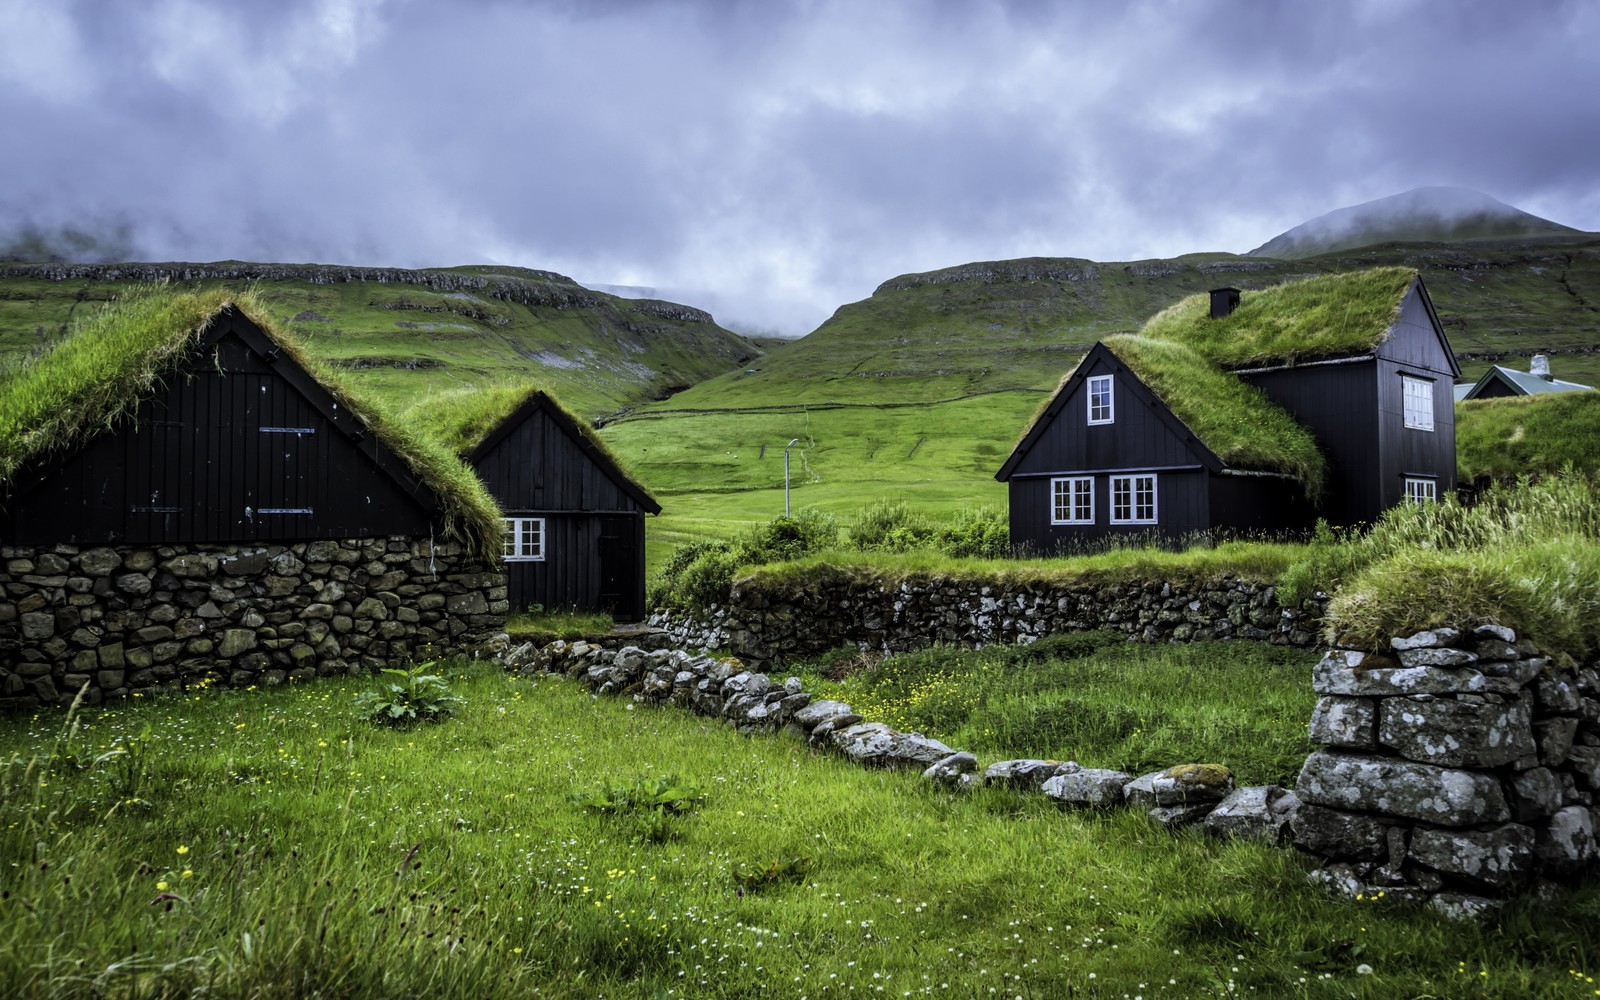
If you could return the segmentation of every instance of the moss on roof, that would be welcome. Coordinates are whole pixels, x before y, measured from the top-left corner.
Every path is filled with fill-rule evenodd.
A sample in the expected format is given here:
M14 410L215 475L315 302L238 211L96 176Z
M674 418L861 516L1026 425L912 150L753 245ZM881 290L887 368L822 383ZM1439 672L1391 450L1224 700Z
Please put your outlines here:
M1411 268L1385 267L1290 282L1243 294L1239 305L1230 316L1211 320L1209 295L1203 293L1187 297L1152 317L1140 332L1143 337L1186 344L1225 369L1295 362L1369 352L1385 338L1417 273Z
M505 382L476 387L464 387L447 390L425 396L401 412L400 419L460 455L467 455L505 420L541 392L549 404L567 418L590 447L613 465L643 493L648 493L626 466L598 435L592 425L566 407L553 395L536 383Z
M253 321L345 408L357 416L437 494L443 508L445 537L463 541L478 556L495 557L503 541L499 510L473 471L432 438L406 431L372 404L351 393L328 369L311 359L299 342L272 323L267 305L254 293L219 289L195 293L173 293L157 286L138 289L74 325L73 333L47 352L0 377L0 482L10 480L22 465L40 456L72 449L134 410L141 399L149 395L200 340L217 314L232 305Z
M1325 461L1310 432L1282 408L1269 400L1261 391L1212 364L1198 352L1183 345L1132 335L1117 335L1103 342L1225 465L1236 469L1274 472L1290 476L1301 484L1309 497L1320 495L1326 470Z

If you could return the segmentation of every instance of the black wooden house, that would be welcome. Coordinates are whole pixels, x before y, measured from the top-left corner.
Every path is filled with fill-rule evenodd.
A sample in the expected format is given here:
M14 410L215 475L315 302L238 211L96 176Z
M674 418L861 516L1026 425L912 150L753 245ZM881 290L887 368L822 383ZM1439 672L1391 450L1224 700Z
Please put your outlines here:
M1010 485L1011 538L1015 546L1049 553L1114 535L1146 533L1173 543L1196 533L1248 533L1306 529L1318 516L1342 526L1371 522L1397 502L1434 500L1455 487L1454 409L1450 385L1460 372L1423 284L1411 269L1389 268L1327 276L1244 294L1232 288L1192 297L1154 317L1137 337L1113 337L1089 350L1029 427L996 478Z
M645 515L662 511L652 496L624 471L587 424L541 390L528 389L511 396L490 391L480 393L480 405L496 409L498 419L472 421L487 432L447 434L499 504L505 517L504 555L511 606L516 611L536 605L549 609L606 610L623 622L642 620L645 612Z
M30 414L22 398L4 400L21 425L0 444L0 540L9 545L164 544L278 542L399 536L460 539L479 552L488 548L496 511L429 473L426 459L403 434L376 425L351 397L310 374L298 347L270 333L234 304L224 304L197 324L167 323L172 333L140 345L140 357L107 358L102 376L82 378L84 383L50 412ZM115 346L84 343L61 348L116 351Z

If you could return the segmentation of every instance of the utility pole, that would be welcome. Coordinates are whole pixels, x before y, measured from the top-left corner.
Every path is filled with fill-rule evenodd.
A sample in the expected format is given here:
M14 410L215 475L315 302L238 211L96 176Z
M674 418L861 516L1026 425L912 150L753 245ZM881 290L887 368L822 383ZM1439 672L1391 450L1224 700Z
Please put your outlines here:
M797 438L791 440L786 447L784 455L785 463L785 517L790 517L790 449L800 440Z

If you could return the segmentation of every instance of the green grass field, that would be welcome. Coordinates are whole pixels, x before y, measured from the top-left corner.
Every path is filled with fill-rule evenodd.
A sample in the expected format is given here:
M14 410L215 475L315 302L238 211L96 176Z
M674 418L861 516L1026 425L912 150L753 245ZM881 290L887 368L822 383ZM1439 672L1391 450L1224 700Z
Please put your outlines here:
M657 567L675 545L688 541L724 537L784 512L784 449L790 440L799 439L790 451L790 509L811 508L848 519L877 498L904 498L931 515L947 514L963 507L1004 506L1006 487L993 479L1021 430L1045 396L1037 392L1011 392L928 406L881 407L775 408L753 413L706 413L635 417L607 425L600 434L662 502L663 514L651 520L647 533L649 565Z
M594 697L566 679L518 680L484 665L448 671L467 704L456 719L411 730L378 729L351 717L350 698L374 681L347 678L276 690L211 692L92 710L70 723L60 710L0 722L0 947L0 991L19 997L322 996L704 998L880 996L1167 997L1567 997L1593 994L1600 891L1585 885L1553 902L1521 901L1484 926L1454 923L1383 900L1338 901L1307 882L1305 860L1288 850L1167 833L1131 812L1066 813L1037 797L991 789L962 797L934 790L913 775L861 770L778 737L747 738L701 718ZM571 796L668 776L705 794L697 809L665 820L586 812ZM1231 748L1188 743L1209 695L1175 700L1168 753L1181 757ZM1287 684L1302 698L1303 679L1271 668L1239 674L1239 688ZM1097 670L1141 675L1141 660L1071 667L1088 684ZM1204 654L1187 665L1225 675L1230 666ZM1186 666L1182 659L1152 668L1148 682ZM1106 737L1083 754L1117 752Z
M446 284L454 278L487 279L487 287L447 291L416 284L343 280L341 268L264 265L282 278L250 281L212 277L170 283L175 290L254 287L279 324L303 340L313 357L347 369L351 381L396 409L438 390L510 380L539 382L587 419L596 419L744 364L758 353L752 344L714 324L665 315L653 305L588 291L559 276L516 268L452 268L435 271ZM139 285L134 281L109 279L53 281L0 265L0 362L13 363L29 351L57 341L77 317ZM586 304L575 306L542 301L570 296Z

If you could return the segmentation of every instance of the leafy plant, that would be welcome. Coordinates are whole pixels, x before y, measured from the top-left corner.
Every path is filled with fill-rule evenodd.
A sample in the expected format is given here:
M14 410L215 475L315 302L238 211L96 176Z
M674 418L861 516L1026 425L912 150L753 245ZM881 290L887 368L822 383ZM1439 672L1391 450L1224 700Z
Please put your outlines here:
M783 884L803 882L811 869L811 858L797 855L787 860L775 859L766 864L751 865L741 862L733 869L733 880L741 893L754 893Z
M693 812L706 798L703 789L672 774L654 777L642 776L629 783L605 781L597 791L573 793L570 798L573 803L590 813L633 818L636 823L641 839L654 843L663 842L671 836L673 819Z
M354 697L353 706L362 717L375 724L399 727L427 721L440 721L455 713L465 700L452 693L447 681L440 675L425 672L436 666L430 661L406 669L386 668L381 672L396 679L379 689L363 691Z

